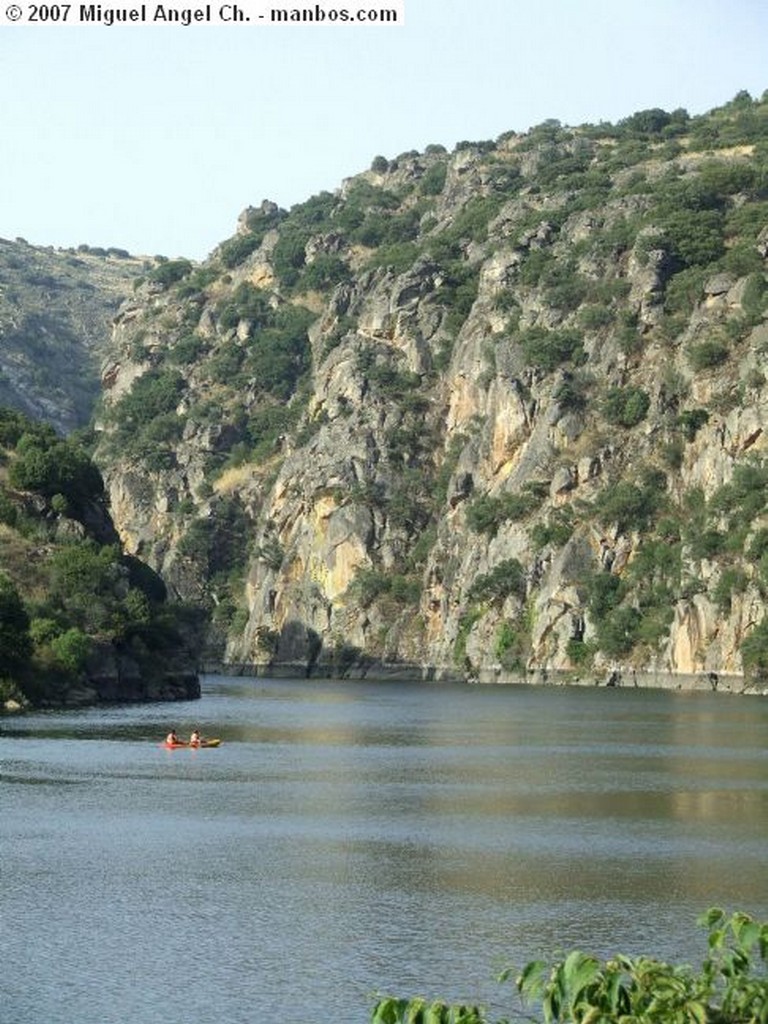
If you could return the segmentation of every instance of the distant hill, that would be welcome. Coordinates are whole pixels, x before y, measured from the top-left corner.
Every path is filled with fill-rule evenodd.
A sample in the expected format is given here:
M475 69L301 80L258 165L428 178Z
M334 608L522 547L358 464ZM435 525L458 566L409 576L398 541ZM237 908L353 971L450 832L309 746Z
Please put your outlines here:
M82 246L77 250L57 250L30 245L26 241L0 239L0 403L52 424L62 434L88 423L100 391L100 360L110 333L111 319L126 296L130 294L133 280L142 272L143 262L118 249L104 250Z

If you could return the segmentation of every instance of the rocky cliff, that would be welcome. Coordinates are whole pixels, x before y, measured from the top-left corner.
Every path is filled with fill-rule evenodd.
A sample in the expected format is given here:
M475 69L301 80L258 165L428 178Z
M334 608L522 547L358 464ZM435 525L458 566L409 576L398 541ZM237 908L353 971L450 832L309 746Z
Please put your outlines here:
M641 110L618 124L567 128L550 121L522 135L374 160L370 170L286 212L267 202L242 214L237 231L200 267L175 260L152 269L118 315L103 372L104 402L97 458L105 473L115 522L129 550L147 560L179 595L208 607L214 627L211 653L238 664L343 672L413 665L438 677L539 678L562 672L581 679L705 679L711 686L761 686L768 663L768 478L765 375L768 232L768 101L743 95L704 116Z

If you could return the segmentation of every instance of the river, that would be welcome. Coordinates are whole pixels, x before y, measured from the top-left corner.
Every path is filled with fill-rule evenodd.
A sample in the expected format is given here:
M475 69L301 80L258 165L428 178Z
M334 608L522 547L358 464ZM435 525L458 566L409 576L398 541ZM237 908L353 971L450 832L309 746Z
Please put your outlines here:
M578 947L601 955L644 952L697 963L704 954L704 933L695 927L696 915L714 904L768 918L768 699L702 693L399 683L259 680L208 676L201 701L172 705L118 706L0 718L0 1019L9 1024L146 1024L202 1021L366 1024L376 992L481 1001L498 1015L515 1013L514 992L493 980L503 967ZM218 749L167 751L158 744L171 725L184 733L196 725L224 741Z

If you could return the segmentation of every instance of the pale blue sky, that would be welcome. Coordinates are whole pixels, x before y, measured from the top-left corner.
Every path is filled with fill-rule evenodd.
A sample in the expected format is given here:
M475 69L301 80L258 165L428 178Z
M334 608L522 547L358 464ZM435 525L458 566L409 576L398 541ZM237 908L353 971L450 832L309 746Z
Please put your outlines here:
M649 106L703 113L745 89L759 97L768 87L768 4L760 0L405 0L406 26L398 28L96 27L0 28L3 187L0 191L0 237L22 236L35 244L120 246L138 254L202 257L233 232L239 211L268 197L286 208L367 168L378 153L389 157L436 142L451 148L460 140L494 138L508 130L522 131L551 117L570 125L617 119Z

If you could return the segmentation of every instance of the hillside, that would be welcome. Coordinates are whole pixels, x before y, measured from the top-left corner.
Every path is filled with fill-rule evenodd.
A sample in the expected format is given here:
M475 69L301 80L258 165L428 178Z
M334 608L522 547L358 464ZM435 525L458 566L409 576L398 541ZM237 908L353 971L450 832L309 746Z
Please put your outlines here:
M16 408L30 416L51 423L62 434L89 423L100 389L99 370L102 351L109 338L111 320L144 264L121 249L103 250L82 246L77 250L56 250L34 246L19 238L15 242L0 238L0 404Z
M199 695L196 661L198 652L199 613L168 603L164 583L148 566L123 552L106 507L103 480L95 465L79 446L58 436L50 425L33 421L14 410L0 407L0 707L55 706L104 700L188 699Z
M105 475L114 519L128 550L150 562L176 594L209 608L214 625L211 656L294 671L359 672L387 663L441 677L603 680L760 687L768 664L768 478L765 374L768 232L768 100L741 95L705 116L642 110L619 123L567 128L554 121L491 141L376 158L368 171L285 212L269 201L243 212L236 232L200 267L178 259L155 266L119 311L106 365L96 458Z

